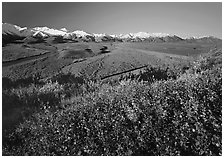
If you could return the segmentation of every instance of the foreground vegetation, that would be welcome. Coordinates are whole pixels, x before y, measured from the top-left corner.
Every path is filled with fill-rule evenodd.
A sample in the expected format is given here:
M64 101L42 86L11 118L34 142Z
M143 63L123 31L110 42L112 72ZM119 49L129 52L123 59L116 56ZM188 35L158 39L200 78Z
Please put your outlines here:
M222 112L222 97L221 50L215 50L202 57L195 61L193 65L186 70L177 73L175 70L165 70L158 68L149 68L140 74L136 75L123 76L117 81L105 83L98 81L90 81L86 79L74 77L70 75L59 75L44 83L40 82L36 82L36 84L22 85L18 87L8 81L8 87L4 88L3 93L3 115L9 113L8 108L13 108L24 107L25 115L21 123L10 130L6 130L3 136L3 155L116 155L215 155L222 155L222 141L222 122L221 118Z

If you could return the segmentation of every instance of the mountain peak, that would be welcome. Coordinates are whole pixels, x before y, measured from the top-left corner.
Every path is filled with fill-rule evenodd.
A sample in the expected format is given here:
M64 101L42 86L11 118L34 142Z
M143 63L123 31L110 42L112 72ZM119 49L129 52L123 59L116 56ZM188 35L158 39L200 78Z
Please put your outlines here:
M96 37L100 37L105 36L107 35L104 33L98 33L100 34L96 33L94 33L92 34Z
M51 28L45 27L36 27L34 28L33 29L33 30L40 31L46 34L51 35L61 35L62 36L66 34L66 32L59 30Z
M32 36L35 37L45 37L49 36L40 31L35 32Z
M88 33L83 31L84 30L75 30L77 31L73 31L72 34L76 34L78 36L87 36L87 35L91 36L92 35Z
M61 28L60 30L66 32L67 32L69 31L65 28Z

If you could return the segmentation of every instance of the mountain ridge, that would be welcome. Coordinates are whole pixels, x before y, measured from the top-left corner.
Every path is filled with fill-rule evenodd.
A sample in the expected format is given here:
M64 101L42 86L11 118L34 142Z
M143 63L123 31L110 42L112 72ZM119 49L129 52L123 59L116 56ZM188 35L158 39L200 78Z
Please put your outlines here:
M89 33L82 30L69 31L65 28L57 29L51 28L45 27L47 26L41 27L33 27L35 28L22 27L15 25L7 23L2 23L2 26L3 44L6 40L6 44L11 39L9 38L13 37L13 40L17 39L16 37L22 38L31 37L46 38L52 36L61 36L63 40L78 41L86 41L84 42L92 41L96 42L109 41L115 41L138 42L142 41L157 42L172 42L186 40L190 41L203 39L206 38L212 38L219 39L213 36L194 37L186 38L182 38L174 34L160 33L154 33L142 32L123 34L116 35L116 34L96 33Z

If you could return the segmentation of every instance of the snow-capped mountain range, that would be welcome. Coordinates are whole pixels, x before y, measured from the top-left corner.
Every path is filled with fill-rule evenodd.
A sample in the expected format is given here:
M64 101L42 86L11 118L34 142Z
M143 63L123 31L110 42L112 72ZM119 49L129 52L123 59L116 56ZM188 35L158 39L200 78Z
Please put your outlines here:
M35 35L39 33L44 37L49 36L63 36L74 35L74 34L79 37L89 36L100 37L106 36L107 34L104 33L100 34L93 33L89 33L82 31L78 30L71 32L70 32L65 28L63 28L59 30L51 28L45 27L38 27L30 28L30 29L26 27L23 28L19 26L6 23L4 23L2 24L3 32L1 33L6 34L15 34L21 36ZM110 36L116 38L114 37L123 38L143 38L156 37L160 37L171 36L171 35L163 33L153 33L141 32L137 32L139 33L134 33L115 35L109 35Z
M61 28L60 30L52 28L44 27L36 27L32 28L22 27L19 26L6 23L2 23L2 33L3 37L9 36L13 36L24 37L24 38L29 37L33 37L44 38L42 39L52 36L59 36L66 40L74 40L93 41L97 42L104 41L116 41L114 40L123 41L142 41L147 40L153 42L164 41L162 42L172 41L176 41L183 40L183 38L181 38L175 35L172 35L164 33L154 33L142 32L125 34L115 35L109 35L104 33L100 34L93 33L89 33L79 30L78 30L71 32L69 31L65 28ZM195 37L191 37L193 38L188 38L191 39L199 39Z

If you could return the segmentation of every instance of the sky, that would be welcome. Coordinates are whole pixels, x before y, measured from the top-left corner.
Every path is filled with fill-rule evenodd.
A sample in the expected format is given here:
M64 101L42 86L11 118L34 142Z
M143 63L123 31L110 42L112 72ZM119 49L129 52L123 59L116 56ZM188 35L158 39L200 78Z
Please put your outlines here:
M22 27L30 27L45 26L58 29L65 27L70 31L81 30L92 33L122 34L139 32L160 33L168 33L177 35L181 37L200 36L214 36L222 39L222 2L185 2L178 3L176 2L158 2L160 3L152 2L63 2L9 2L2 2L2 22L4 22L18 25Z

